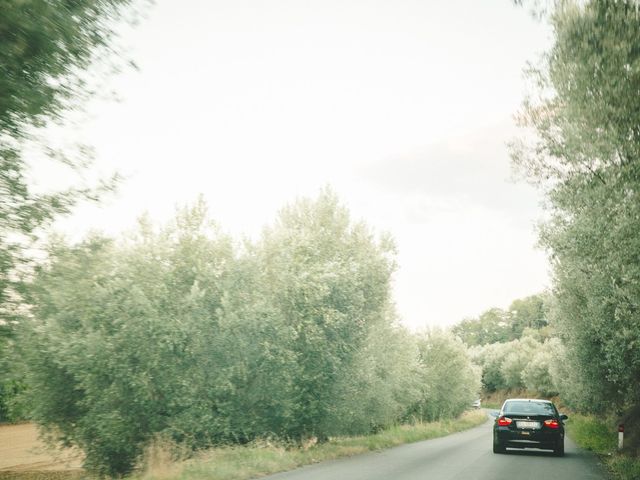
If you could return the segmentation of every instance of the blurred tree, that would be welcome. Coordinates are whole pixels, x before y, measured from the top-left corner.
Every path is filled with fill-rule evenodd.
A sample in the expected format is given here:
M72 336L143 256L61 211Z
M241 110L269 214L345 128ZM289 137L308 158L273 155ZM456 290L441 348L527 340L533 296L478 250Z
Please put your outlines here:
M115 66L121 61L112 47L115 22L122 17L131 0L6 0L0 3L0 361L6 361L6 346L12 336L17 320L24 312L20 305L21 281L31 260L25 252L40 228L45 226L57 215L65 213L80 199L96 199L99 194L113 187L115 178L107 180L97 187L75 186L63 191L42 193L33 191L29 183L29 167L23 152L25 144L34 145L34 131L50 122L61 122L65 114L79 105L92 93L86 71L95 60ZM48 145L41 145L44 154L55 161L76 169L84 167L88 159L85 151L81 149L77 158L64 152L56 152ZM3 411L3 393L8 391L0 377L0 411Z
M87 84L85 71L98 57L116 53L112 45L116 21L122 19L123 13L132 0L52 0L48 1L28 0L5 0L0 7L0 68L3 74L0 78L0 129L5 141L9 139L20 140L29 136L31 127L44 125L46 121L59 119L64 112L92 93ZM114 65L116 58L107 58Z
M64 114L79 105L91 92L85 71L96 58L116 64L119 58L110 47L114 35L113 26L131 0L59 0L46 2L33 0L7 0L0 5L0 258L0 317L7 322L13 318L11 304L16 295L9 288L18 276L15 270L28 261L22 253L20 238L34 234L38 228L48 223L55 215L68 212L70 207L80 198L94 198L97 191L86 188L72 188L65 191L46 194L34 193L29 185L27 172L28 166L22 154L23 143L33 138L34 128L43 126L52 121L62 121ZM57 157L52 153L53 158L80 169L87 157L75 160L67 156Z

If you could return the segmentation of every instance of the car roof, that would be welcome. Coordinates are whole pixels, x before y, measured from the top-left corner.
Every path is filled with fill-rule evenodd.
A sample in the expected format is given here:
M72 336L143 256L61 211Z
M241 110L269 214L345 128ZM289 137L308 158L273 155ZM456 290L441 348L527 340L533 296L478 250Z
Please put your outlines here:
M551 401L546 399L532 398L509 398L504 401L531 401L546 402L551 403Z
M550 400L542 399L519 398L518 398L510 398L505 400L505 404L506 402L515 401L524 401L535 402L552 403Z

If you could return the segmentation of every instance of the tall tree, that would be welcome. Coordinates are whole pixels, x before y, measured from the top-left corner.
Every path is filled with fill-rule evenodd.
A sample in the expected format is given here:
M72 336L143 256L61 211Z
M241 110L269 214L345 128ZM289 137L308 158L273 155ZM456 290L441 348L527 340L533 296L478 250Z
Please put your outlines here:
M110 46L114 37L114 26L131 0L58 0L45 2L34 0L7 0L0 6L0 121L0 308L4 307L10 298L7 289L11 279L10 272L24 260L20 253L20 244L9 239L31 234L57 214L66 212L79 196L89 194L88 190L80 188L45 195L34 193L28 183L28 165L21 150L25 142L33 139L34 128L41 127L52 121L60 121L69 110L76 108L92 93L86 70L99 57L116 64L119 58ZM59 159L78 167L70 158Z
M509 308L509 312L512 334L512 339L516 339L521 337L525 329L540 329L548 325L548 321L546 317L544 295L538 294L513 301Z
M100 192L113 186L113 178L92 189L86 185L75 185L64 191L35 192L29 182L30 162L25 158L24 147L38 145L34 132L49 123L62 121L66 113L79 107L92 93L89 66L97 62L113 67L123 62L113 45L115 24L124 17L132 18L131 0L6 0L0 3L0 364L5 360L5 346L13 335L15 323L22 312L20 306L21 278L30 262L27 248L40 229L50 223L56 215L67 213L79 199L95 199ZM49 145L39 145L38 152L73 169L81 169L89 159L83 150L71 152L52 151ZM2 381L0 377L0 412L2 408Z
M637 2L628 0L559 1L550 17L556 40L539 68L532 70L532 76L537 81L538 95L525 103L521 119L523 125L534 128L538 138L531 144L514 144L513 157L529 178L547 191L552 218L542 228L541 242L550 252L554 270L557 326L568 347L567 358L572 361L584 387L575 403L598 409L637 401L640 389L637 379L640 375L640 270L640 101L640 14Z
M472 362L466 347L459 338L455 337L448 332L437 330L424 331L416 337L419 355L419 369L418 373L420 394L417 402L413 405L408 414L422 420L431 421L458 416L470 406L474 399L478 398L481 387L481 369Z
M291 436L324 435L323 425L333 402L333 389L342 372L350 366L373 325L386 321L390 303L390 281L395 265L393 245L389 238L376 239L364 223L352 223L347 209L340 204L332 191L325 191L315 200L302 199L282 210L275 225L266 230L259 246L264 270L264 282L271 290L270 294L286 323L294 332L293 347L300 367L295 386L297 396L295 417L298 423Z
M29 395L33 419L46 431L62 442L79 447L85 453L85 467L101 474L120 475L130 471L145 442L155 433L165 432L190 445L220 437L229 422L224 406L233 396L233 360L231 339L221 333L219 318L223 302L225 279L233 265L232 242L207 220L204 204L179 212L176 222L157 233L144 227L133 241L117 243L103 238L90 238L78 245L54 244L51 250L49 264L40 268L30 292L35 317L20 323L17 348L27 368L26 380L36 395Z

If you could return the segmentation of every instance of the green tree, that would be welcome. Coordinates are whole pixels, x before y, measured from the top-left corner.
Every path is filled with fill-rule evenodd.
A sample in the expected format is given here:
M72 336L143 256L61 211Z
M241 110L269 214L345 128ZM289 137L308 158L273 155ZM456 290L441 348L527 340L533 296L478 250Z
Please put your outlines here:
M51 264L40 269L31 294L34 317L21 323L18 349L27 367L26 381L34 395L29 395L34 419L55 439L81 448L86 455L85 466L95 472L112 475L128 473L145 443L158 432L183 433L183 441L196 443L202 430L187 430L188 422L176 425L176 420L189 418L192 424L213 419L207 425L210 432L223 430L225 419L212 414L230 388L230 375L221 347L226 340L220 333L218 313L222 305L224 279L234 259L230 242L206 222L203 204L181 212L175 224L155 234L145 226L132 242L119 244L103 238L91 238L76 247L56 243L51 252Z
M129 4L131 0L54 0L46 2L34 0L6 0L0 8L0 37L1 41L0 62L3 74L0 78L0 130L3 136L18 140L28 137L30 127L43 125L46 121L59 118L70 107L91 93L87 88L85 72L98 55L113 51L112 44L115 22L122 17L123 8Z
M55 215L67 212L79 197L91 196L91 190L79 188L47 194L34 193L29 185L26 173L28 169L21 150L25 142L33 139L34 129L53 121L62 121L65 113L81 104L83 99L91 94L86 71L97 58L106 58L115 65L118 58L111 46L114 35L113 27L131 0L84 0L76 1L60 0L44 2L33 0L6 0L0 8L0 125L0 240L0 313L3 318L12 317L10 306L12 300L11 285L16 276L15 269L28 260L22 255L21 242L10 240L31 235L40 227L47 224ZM69 157L57 158L79 169L82 165Z
M452 332L463 340L468 346L482 345L499 342L504 342L511 339L511 330L509 313L497 308L492 308L482 313L477 319L473 318L466 319L457 324L452 328Z
M533 295L531 296L513 301L509 308L509 313L512 333L511 335L512 339L517 339L523 336L524 331L526 328L540 330L548 325L548 321L546 317L544 295Z
M558 394L564 380L558 373L558 362L562 361L561 351L564 347L558 338L551 338L535 349L528 363L521 372L521 378L527 390L538 392L546 396L552 396Z
M417 339L419 358L419 374L420 399L413 405L407 414L422 420L430 421L456 417L469 408L474 399L478 398L481 386L481 369L472 363L471 359L466 347L459 338L454 337L451 333L438 330L432 330L421 333Z
M409 407L419 400L421 387L420 367L417 346L415 337L400 326L391 322L383 322L373 326L362 346L355 354L350 366L342 371L337 380L333 390L334 400L330 406L324 429L331 435L338 434L368 434L389 426L397 422L404 417Z
M638 259L640 248L640 110L637 99L640 80L640 23L637 1L592 0L587 2L568 1L558 3L550 18L554 31L555 42L539 68L532 70L532 76L537 81L539 95L525 103L521 119L523 124L534 129L538 136L533 145L515 144L513 150L514 161L530 179L546 190L552 218L542 228L541 242L550 252L554 270L554 292L558 309L555 324L568 349L567 358L584 387L572 390L582 395L575 402L594 410L637 402L640 391L637 380L640 375L640 316L640 269Z
M216 444L244 443L268 435L295 441L309 436L326 437L329 433L364 432L384 426L398 419L413 399L416 346L406 332L395 325L389 285L393 264L393 249L388 240L377 241L363 224L352 224L346 211L331 192L323 192L317 200L301 200L283 210L278 222L256 244L246 243L239 249L208 220L204 202L180 211L172 225L156 230L144 218L137 233L120 242L95 236L75 246L58 241L51 249L49 262L39 268L28 298L34 306L32 318L20 323L19 354L27 369L26 380L30 388L33 417L55 439L80 447L86 455L85 467L100 474L121 475L130 472L145 444L157 435L165 435L194 450ZM371 390L365 394L352 390L355 384Z
M270 289L269 294L284 321L294 332L293 348L300 370L296 378L296 410L294 414L297 424L290 433L295 438L309 435L326 436L322 426L333 403L333 389L342 372L350 366L367 337L372 326L386 321L390 300L390 278L395 267L393 243L385 236L378 241L363 223L352 223L346 210L331 191L325 189L316 200L301 199L281 211L274 226L266 229L258 247L264 272L264 284Z
M490 392L501 389L519 389L524 387L544 394L558 391L558 387L562 374L554 366L564 351L558 338L552 338L543 342L537 339L539 330L525 330L525 334L522 338L503 343L495 343L472 347L469 352L472 359L476 364L482 367L482 380L483 388Z
M482 369L482 385L485 390L491 392L508 387L507 386L502 370L502 366L508 345L504 343L494 343L481 346L475 346L470 348L469 353L471 358L475 364L479 365Z
M0 362L6 362L7 346L14 334L15 325L24 312L21 299L24 275L28 272L31 259L27 252L41 229L46 226L58 215L67 213L79 199L96 199L99 194L113 187L115 178L94 187L76 185L64 191L42 193L34 191L29 182L29 166L23 154L24 144L37 145L35 130L52 122L62 122L66 113L78 107L92 92L87 71L96 60L114 66L122 62L113 47L114 27L122 17L131 17L130 0L61 0L49 1L27 0L6 0L0 4ZM74 170L82 169L88 159L83 149L72 155L67 152L53 151L49 145L43 143L38 150L57 163L64 163ZM14 381L0 376L0 412L5 409L4 400ZM11 368L1 368L4 373L10 372Z
M540 350L541 344L531 337L524 337L505 344L505 348L502 352L503 356L500 368L505 383L505 387L509 389L514 389L523 388L525 385L523 377L523 372L532 360L536 352Z

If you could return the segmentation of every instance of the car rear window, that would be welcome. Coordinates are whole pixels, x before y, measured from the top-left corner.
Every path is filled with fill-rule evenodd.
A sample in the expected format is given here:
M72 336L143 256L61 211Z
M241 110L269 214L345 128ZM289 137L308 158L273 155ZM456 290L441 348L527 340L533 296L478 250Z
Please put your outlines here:
M555 415L555 409L553 404L546 402L524 401L509 401L505 403L503 410L505 414L515 414L538 415Z

